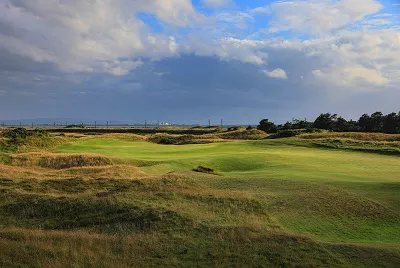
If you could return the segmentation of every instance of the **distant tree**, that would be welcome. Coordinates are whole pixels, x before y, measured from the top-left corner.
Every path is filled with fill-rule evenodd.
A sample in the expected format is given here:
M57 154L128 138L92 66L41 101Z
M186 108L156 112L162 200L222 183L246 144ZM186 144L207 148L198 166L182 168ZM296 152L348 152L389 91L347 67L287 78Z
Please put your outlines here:
M336 131L341 132L345 132L349 131L349 124L347 120L342 117L338 117L335 121L334 123L333 130Z
M383 130L384 123L385 119L385 117L382 112L376 112L371 115L372 131L375 132L382 132Z
M253 128L250 124L247 128L246 126L246 130L252 130Z
M292 121L292 125L293 129L301 129L310 128L314 125L313 124L312 122L308 122L306 119L302 120L298 119L293 119Z
M367 114L363 114L360 118L358 122L359 125L361 129L361 131L368 132L382 132L383 130L385 120L385 116L380 112L375 112L370 116Z
M350 119L347 123L348 130L346 131L351 132L356 132L360 131L360 128L357 121L351 120Z
M306 129L314 127L312 122L308 122L305 118L304 120L298 119L292 119L292 120L290 123L289 121L284 124L279 126L279 129L283 130L296 129Z
M283 132L292 133L294 130L309 129L313 127L319 129L323 129L340 132L377 132L393 134L400 133L400 113L392 113L385 115L381 112L376 112L370 115L368 114L363 114L357 121L353 120L347 120L335 114L327 113L320 114L313 123L306 121L308 120L293 119L283 124L277 126L272 122L267 119L263 119L260 123L257 128L269 133Z
M271 122L267 119L262 119L257 127L257 129L261 130L267 133L276 133L278 130L277 126L272 122Z
M283 130L293 129L293 126L291 122L287 121L284 125L280 125L279 128Z
M313 126L314 128L330 130L333 130L337 120L337 114L336 114L324 113L326 114L322 114L314 121Z
M359 127L360 125L360 130L366 132L372 132L373 128L373 126L371 118L368 114L364 114L359 118L358 123Z
M389 113L391 114L386 115L384 119L383 126L383 132L392 134L400 132L400 112L399 114L393 113Z

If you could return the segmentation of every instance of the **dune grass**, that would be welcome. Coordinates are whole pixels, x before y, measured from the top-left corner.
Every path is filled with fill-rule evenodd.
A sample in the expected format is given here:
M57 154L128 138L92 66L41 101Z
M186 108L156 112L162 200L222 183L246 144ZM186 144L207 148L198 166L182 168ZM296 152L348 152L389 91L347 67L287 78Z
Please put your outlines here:
M133 139L100 136L96 138L80 139L60 146L51 154L69 156L75 154L93 156L113 160L106 166L79 166L58 170L56 164L45 167L18 167L7 164L0 165L0 170L21 169L19 177L10 173L0 176L0 250L0 266L13 267L27 266L42 267L115 267L150 266L211 267L400 267L400 160L398 156L313 147L310 142L299 139L266 140L184 145L161 145ZM212 168L218 175L190 171L199 166ZM103 171L118 169L114 172Z

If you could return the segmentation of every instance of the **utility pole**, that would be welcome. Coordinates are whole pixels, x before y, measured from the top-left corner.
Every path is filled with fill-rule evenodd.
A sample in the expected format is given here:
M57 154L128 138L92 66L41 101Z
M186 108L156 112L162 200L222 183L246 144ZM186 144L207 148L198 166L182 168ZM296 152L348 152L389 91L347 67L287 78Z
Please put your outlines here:
M223 127L223 119L221 119L221 130Z
M107 121L107 128L109 128L109 121Z
M209 118L208 123L210 129L211 127L211 120Z
M95 121L95 130L97 127L97 121Z
M147 128L147 120L145 120L145 128Z

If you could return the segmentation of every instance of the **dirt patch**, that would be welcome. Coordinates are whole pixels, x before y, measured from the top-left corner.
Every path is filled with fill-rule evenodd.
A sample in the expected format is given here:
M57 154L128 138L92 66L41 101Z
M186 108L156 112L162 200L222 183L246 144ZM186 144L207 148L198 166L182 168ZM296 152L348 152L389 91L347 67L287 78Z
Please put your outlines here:
M193 171L201 173L211 174L216 175L221 175L215 172L214 171L213 169L202 166L199 166L195 168L194 167Z

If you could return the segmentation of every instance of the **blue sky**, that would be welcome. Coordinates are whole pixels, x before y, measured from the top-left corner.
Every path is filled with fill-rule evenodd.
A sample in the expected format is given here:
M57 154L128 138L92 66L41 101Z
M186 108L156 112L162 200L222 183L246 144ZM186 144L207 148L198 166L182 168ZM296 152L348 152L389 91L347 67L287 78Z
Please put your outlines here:
M31 118L82 118L92 120L114 120L135 122L157 120L180 123L206 123L209 117L217 123L222 117L229 124L256 123L264 117L280 123L296 117L314 119L320 112L333 112L348 118L356 118L363 113L400 111L400 2L396 0L302 0L283 1L205 0L100 0L96 1L16 0L0 0L0 120Z

